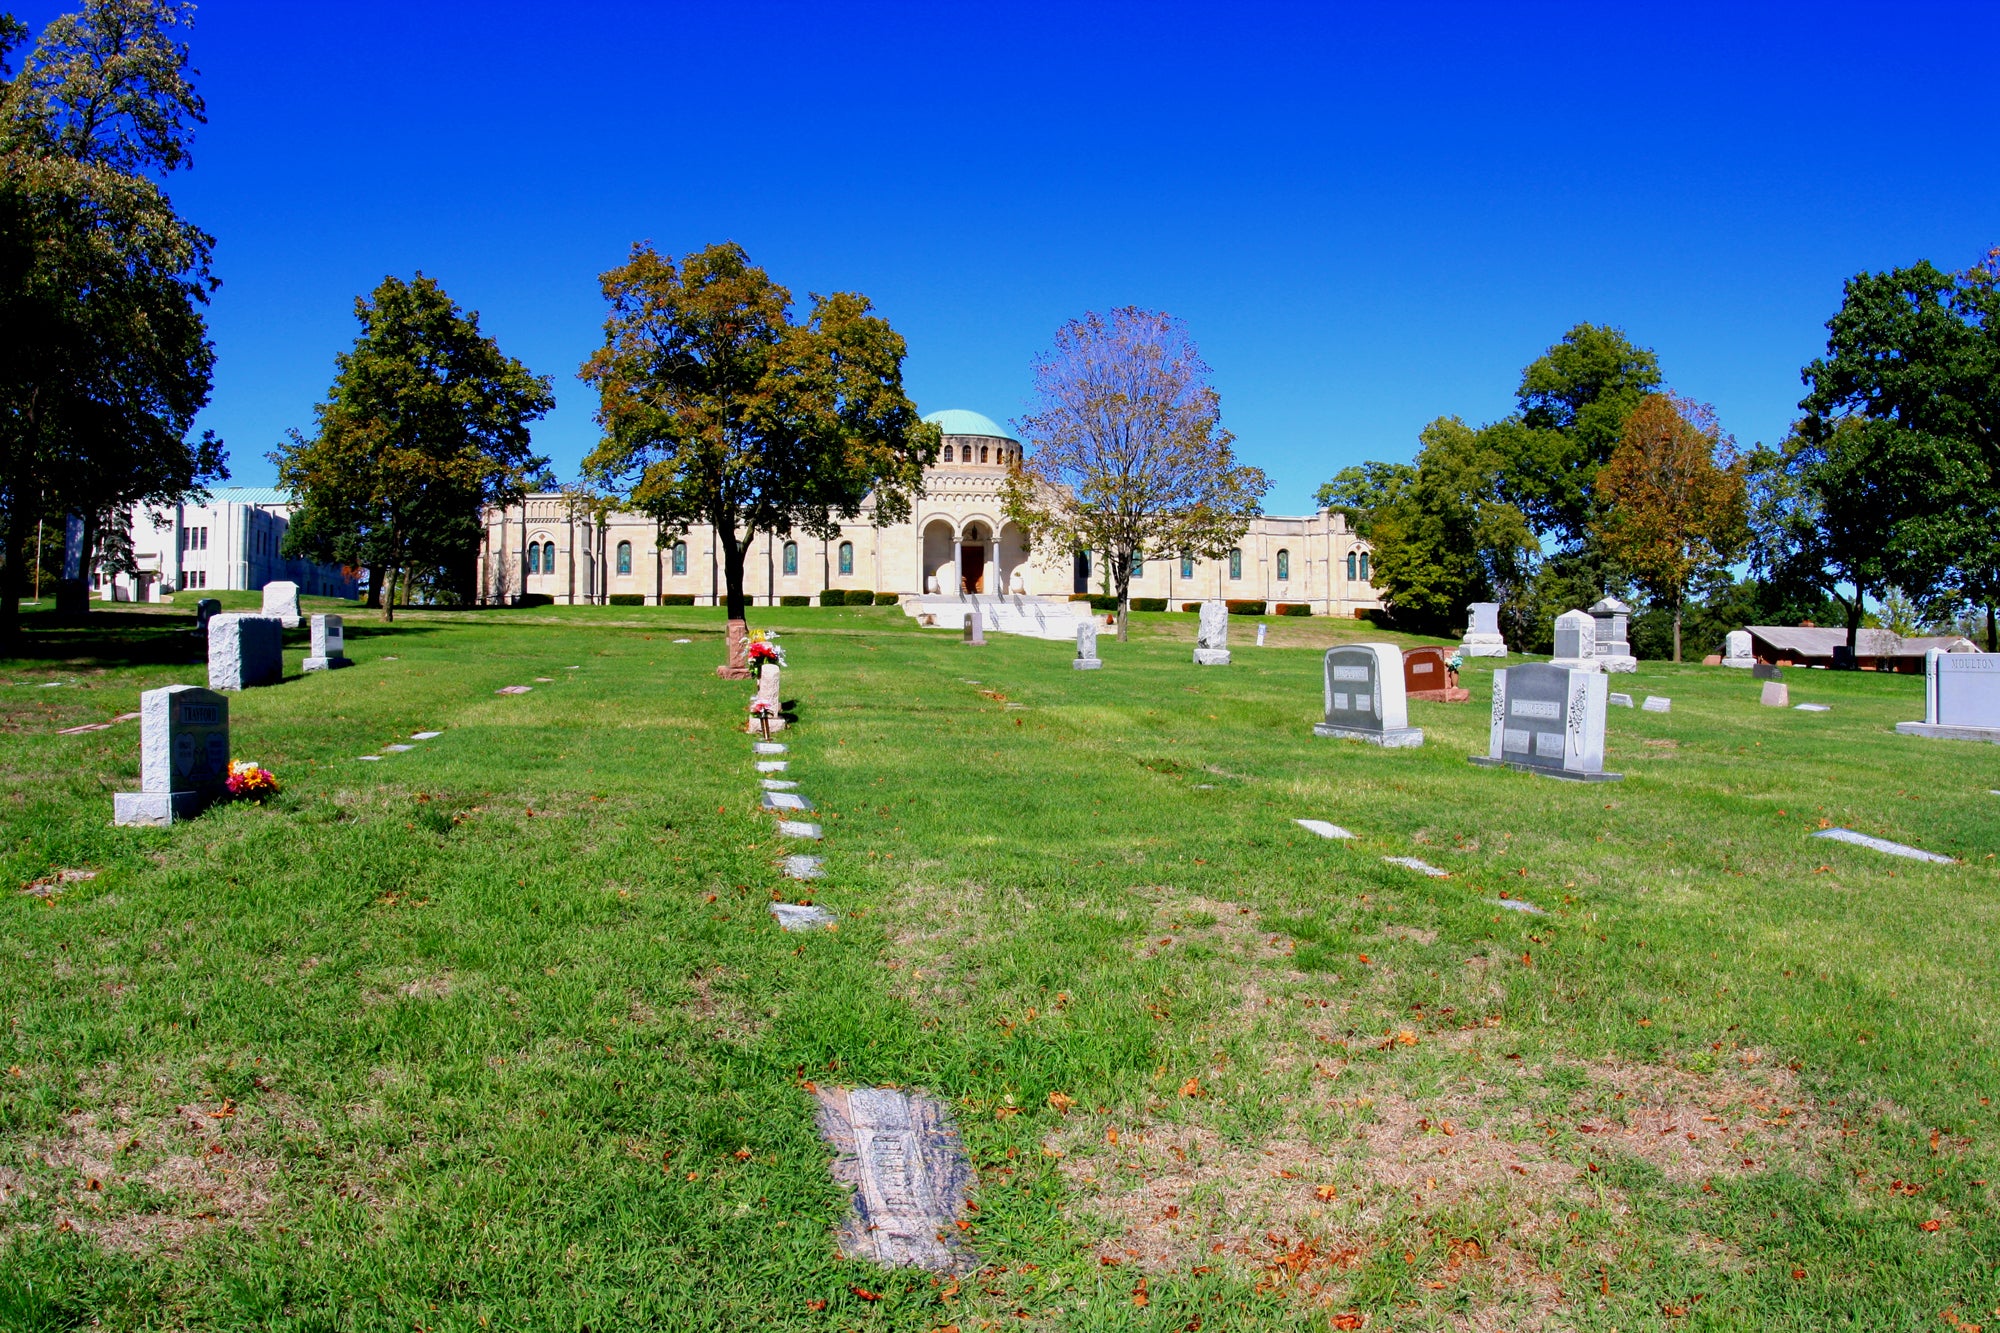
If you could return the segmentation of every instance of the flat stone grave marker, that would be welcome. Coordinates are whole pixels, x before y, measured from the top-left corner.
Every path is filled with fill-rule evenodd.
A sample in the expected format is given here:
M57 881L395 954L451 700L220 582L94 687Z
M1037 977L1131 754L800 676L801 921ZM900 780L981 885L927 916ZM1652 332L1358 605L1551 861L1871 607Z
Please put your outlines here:
M275 617L229 613L212 617L209 626L208 649L209 689L234 691L277 683L282 679L282 623Z
M1631 694L1619 692L1609 692L1607 699L1609 705L1630 708L1635 707Z
M1622 779L1622 775L1602 771L1608 679L1596 670L1567 668L1551 664L1533 663L1494 672L1488 755L1471 757L1471 763L1486 766L1503 765L1571 780L1605 781Z
M796 781L766 778L761 781L762 788L767 791L785 791L797 789L800 784Z
M1936 739L1960 739L2000 743L2000 654L1954 653L1933 649L1925 654L1925 718L1920 722L1897 723L1897 733Z
M141 697L141 791L114 794L114 824L121 826L165 827L193 816L226 792L230 756L228 702L221 694L193 686L175 685L144 692Z
M823 837L821 826L816 823L799 821L780 820L777 825L777 831L781 836L798 839L819 840Z
M1507 910L1536 915L1545 915L1543 910L1531 903L1521 900L1509 898L1484 900L1489 904Z
M1447 655L1442 649L1434 646L1421 646L1403 650L1403 680L1406 699L1439 702L1468 702L1471 696L1469 690L1450 685Z
M415 748L413 745L398 743L386 745L382 747L385 753L398 753L411 751Z
M1227 665L1231 662L1228 647L1228 609L1225 600L1211 599L1201 603L1199 612L1197 642L1193 655L1193 664L1206 666Z
M1077 625L1076 640L1076 654L1072 663L1074 670L1098 670L1102 664L1097 652L1098 628L1093 618L1086 618Z
M1897 857L1939 864L1955 864L1953 858L1884 839L1878 838L1845 828L1832 828L1813 833L1813 837L1855 845Z
M262 615L278 617L286 628L296 628L301 622L297 583L289 581L274 581L264 585L262 592Z
M379 762L384 756L371 754L357 757L358 761L369 762Z
M1793 706L1795 711L1824 712L1829 711L1829 705L1814 703L1802 703Z
M958 1218L976 1179L943 1100L892 1088L821 1088L817 1090L819 1132L836 1154L831 1170L836 1181L853 1189L853 1211L837 1233L842 1257L888 1268L912 1266L939 1271L970 1271L978 1262L956 1242Z
M311 649L302 666L308 672L336 669L352 664L344 651L344 621L339 615L315 615L310 618Z
M1325 839L1352 839L1354 834L1342 827L1326 821L1311 819L1298 819L1293 822Z
M553 683L554 678L542 677L537 677L533 679L537 683Z
M1649 695L1643 700L1642 711L1658 713L1669 713L1671 709L1671 699L1667 697Z
M499 695L519 695L531 692L533 686L519 685L510 685L498 689L494 692Z
M756 770L761 773L785 772L788 767L788 762L781 760L766 760L756 762Z
M823 858L810 855L798 854L786 857L782 865L783 873L788 877L801 880L823 878L825 873Z
M420 741L425 741L439 737L443 734L441 731L424 731L412 734L412 739Z
M1765 707L1785 708L1789 706L1789 689L1787 683L1774 679L1765 679L1761 685L1760 702Z
M1384 862L1406 868L1430 877L1441 878L1449 877L1449 873L1418 858L1412 857L1383 857Z
M759 755L771 755L788 753L788 746L783 743L758 741L752 744L753 753Z
M1366 643L1336 646L1325 653L1323 674L1325 721L1314 725L1314 735L1362 740L1388 748L1416 747L1423 743L1423 730L1409 726L1403 687L1402 655L1394 644Z
M783 930L796 931L830 928L836 923L835 915L818 905L772 902L769 911Z
M811 812L814 808L811 802L803 796L794 792L771 792L767 791L763 793L762 802L765 809L775 811Z

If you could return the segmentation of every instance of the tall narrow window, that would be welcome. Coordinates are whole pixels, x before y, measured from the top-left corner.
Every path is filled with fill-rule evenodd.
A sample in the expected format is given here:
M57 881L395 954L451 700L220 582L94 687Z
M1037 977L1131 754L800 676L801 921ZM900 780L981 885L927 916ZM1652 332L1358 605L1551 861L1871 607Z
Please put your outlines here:
M954 461L954 446L947 444L943 450L943 461L948 462Z
M616 549L617 573L621 575L630 575L632 566L632 547L630 541L620 541Z
M844 576L853 574L853 564L854 550L852 542L842 541L838 548L838 572Z
M1362 582L1369 582L1371 577L1370 564L1370 554L1365 550L1360 553L1360 577Z
M528 560L528 574L540 574L540 543L530 543L527 550Z
M1138 578L1143 576L1144 566L1143 553L1136 548L1132 553L1131 558L1130 577Z
M798 571L798 548L796 542L788 541L783 545L782 560L783 573L788 576L796 575Z
M1280 549L1276 555L1276 576L1279 581L1288 581L1290 576L1289 557L1289 549Z
M1183 554L1180 560L1180 576L1184 579L1191 579L1194 575L1194 560L1191 555Z
M979 453L979 462L984 463L989 462L989 446L981 445Z
M1350 550L1346 560L1347 570L1347 577L1350 582L1358 580L1358 557L1355 551Z
M687 572L688 547L683 540L675 544L672 551L672 573L677 576L684 576Z
M1233 548L1229 553L1229 576L1231 580L1240 580L1242 576L1242 554L1240 548Z

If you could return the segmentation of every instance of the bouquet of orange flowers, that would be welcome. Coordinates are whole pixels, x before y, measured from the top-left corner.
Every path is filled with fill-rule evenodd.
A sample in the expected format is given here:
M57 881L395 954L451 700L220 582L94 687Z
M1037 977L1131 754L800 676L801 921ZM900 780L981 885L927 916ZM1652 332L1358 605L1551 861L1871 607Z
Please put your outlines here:
M231 796L240 799L260 801L280 790L280 784L274 774L259 765L255 761L232 760L226 785Z

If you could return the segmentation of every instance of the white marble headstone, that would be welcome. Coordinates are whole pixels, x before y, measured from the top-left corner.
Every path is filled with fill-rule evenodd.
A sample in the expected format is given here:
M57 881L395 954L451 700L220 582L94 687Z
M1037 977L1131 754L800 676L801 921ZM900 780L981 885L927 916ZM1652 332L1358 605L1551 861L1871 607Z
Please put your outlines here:
M141 698L142 791L114 795L114 822L119 825L164 826L192 816L226 789L229 760L228 700L216 692L192 686L176 685L145 692Z
M282 623L277 617L230 613L212 617L209 624L208 643L208 686L215 690L236 690L277 683L282 677Z
M1536 663L1494 672L1488 756L1473 758L1475 763L1511 766L1579 780L1609 780L1622 776L1602 772L1609 680L1595 670Z
M1230 661L1228 646L1228 609L1225 601L1211 598L1200 605L1197 640L1193 661L1199 665L1227 665Z
M1932 649L1925 654L1925 716L1922 722L1897 723L1897 732L1937 738L2000 741L2000 654L1968 653Z
M289 581L276 581L265 584L263 590L263 614L280 618L286 628L295 628L302 622L298 601L299 593L297 583Z
M1081 670L1096 670L1102 665L1097 653L1098 627L1093 619L1087 617L1078 622L1076 636L1076 655L1073 661L1073 668Z
M311 650L302 667L307 672L334 669L351 664L344 651L344 623L341 616L316 614L310 618L311 634Z

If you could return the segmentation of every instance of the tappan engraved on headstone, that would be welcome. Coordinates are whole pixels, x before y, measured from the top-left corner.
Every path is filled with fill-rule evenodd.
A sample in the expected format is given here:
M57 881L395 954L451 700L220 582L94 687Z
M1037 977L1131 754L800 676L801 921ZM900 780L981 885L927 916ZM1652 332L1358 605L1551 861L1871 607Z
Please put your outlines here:
M1600 669L1610 672L1636 672L1637 664L1627 641L1627 629L1631 608L1620 600L1607 596L1592 606L1589 611L1596 626L1594 656Z
M1940 864L1955 864L1954 858L1864 834L1843 827L1827 829L1813 833L1811 837L1846 843L1902 858Z
M1355 835L1344 828L1326 821L1314 819L1296 819L1294 822L1303 828L1323 838L1339 840L1352 839Z
M1669 697L1647 695L1642 704L1642 711L1657 713L1671 713L1671 701Z
M1608 685L1606 676L1593 670L1564 668L1552 664L1534 663L1494 672L1488 755L1470 757L1470 762L1483 766L1506 766L1577 781L1620 781L1622 775L1602 771Z
M838 922L833 913L818 905L772 902L769 908L770 913L782 929L789 932L833 928Z
M766 778L761 780L761 786L763 790L772 791L784 791L797 789L800 785L797 781Z
M1423 729L1409 726L1404 692L1402 654L1394 644L1380 643L1338 645L1325 653L1323 672L1325 721L1314 725L1314 735L1366 741L1387 748L1410 748L1423 744Z
M1197 644L1193 654L1193 664L1207 666L1230 665L1230 654L1228 648L1228 609L1225 600L1211 599L1201 603L1198 620Z
M1076 654L1072 663L1073 668L1079 670L1097 670L1103 665L1097 653L1098 628L1094 620L1087 617L1078 623L1076 634Z
M1483 900L1488 904L1507 910L1536 915L1545 915L1544 910L1531 903L1521 900L1509 898Z
M315 614L310 619L311 645L310 654L303 663L303 669L308 672L336 669L351 665L351 660L344 653L344 623L341 616Z
M1461 651L1465 657L1507 657L1508 651L1498 625L1499 603L1477 602L1468 605L1468 627L1461 644Z
M802 880L822 878L825 874L823 857L801 854L786 856L782 864L782 871L787 877Z
M766 760L755 763L756 770L760 773L776 773L785 772L788 768L788 761L780 760Z
M278 617L286 628L297 628L301 622L301 614L298 602L298 588L296 582L276 581L265 584L263 588L262 615Z
M229 613L212 617L209 624L208 651L209 689L234 691L276 683L282 679L282 623L275 617Z
M1596 620L1586 612L1573 609L1557 616L1554 628L1554 655L1551 661L1554 666L1576 669L1599 670L1602 665L1596 659Z
M1788 684L1778 680L1765 680L1761 685L1760 702L1764 707L1788 708L1790 704Z
M762 801L763 808L768 811L809 812L815 810L812 804L806 797L794 792L768 792L763 792Z
M1725 651L1721 663L1725 667L1743 669L1753 667L1755 663L1752 637L1746 629L1727 632L1725 639Z
M1608 705L1630 708L1635 706L1633 698L1630 694L1619 692L1609 692L1607 699Z
M780 820L777 824L777 831L780 836L797 839L810 840L820 840L823 836L821 826L816 823L800 821Z
M228 701L216 692L191 686L175 685L144 692L141 697L141 791L114 794L115 825L165 827L179 819L189 819L226 791L229 761Z
M977 1180L943 1101L920 1093L913 1095L893 1088L816 1088L819 1132L836 1154L831 1168L835 1181L853 1189L853 1212L837 1232L842 1257L890 1267L914 1266L941 1272L968 1272L979 1262L959 1243L956 1222Z
M1400 866L1434 878L1449 878L1449 872L1414 857L1382 857L1384 863Z
M1956 739L2000 743L2000 654L1953 652L1933 648L1925 654L1925 719L1895 724L1897 733L1935 739Z
M753 754L762 755L771 755L784 754L788 752L788 747L785 743L760 741L753 744Z
M1406 700L1454 703L1468 702L1471 698L1470 691L1462 687L1451 685L1448 657L1442 648L1427 645L1403 650L1403 677Z

